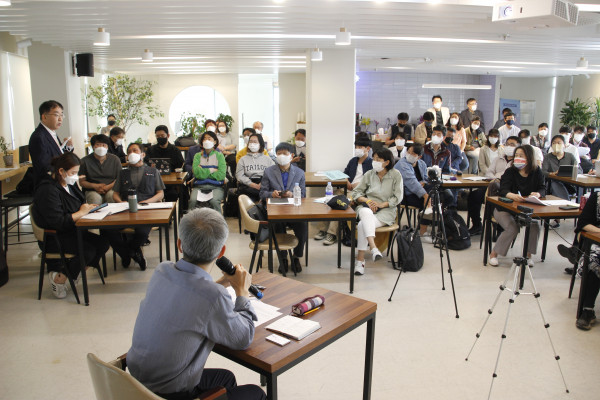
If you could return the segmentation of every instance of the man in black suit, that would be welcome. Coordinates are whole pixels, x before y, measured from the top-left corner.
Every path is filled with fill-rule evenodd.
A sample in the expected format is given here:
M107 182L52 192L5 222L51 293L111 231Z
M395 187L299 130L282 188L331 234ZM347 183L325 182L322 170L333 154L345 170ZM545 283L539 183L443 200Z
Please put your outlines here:
M36 184L51 171L50 164L52 158L59 156L65 152L73 150L71 137L63 144L55 132L62 125L62 121L64 116L63 112L64 108L58 101L50 100L41 104L39 108L40 119L40 123L30 137L29 148L34 174Z

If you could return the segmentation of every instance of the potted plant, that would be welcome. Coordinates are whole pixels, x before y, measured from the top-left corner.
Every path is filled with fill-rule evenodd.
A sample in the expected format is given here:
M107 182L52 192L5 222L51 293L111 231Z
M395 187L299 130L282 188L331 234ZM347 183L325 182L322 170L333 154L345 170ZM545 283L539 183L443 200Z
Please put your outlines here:
M204 123L206 119L204 115L198 114L193 115L189 113L185 113L181 115L180 123L181 129L183 133L183 136L193 137L196 141L205 130Z
M230 115L225 115L227 114L220 113L217 118L217 121L224 121L229 129L230 131L232 128L232 126L235 121L234 120Z
M560 114L560 120L561 124L566 125L572 127L580 125L585 127L589 125L593 117L594 113L590 109L590 105L582 101L578 98L565 102L565 107L561 109Z
M593 114L591 121L591 124L597 127L600 125L600 97L592 97L591 99L590 97L591 106L591 110Z
M8 147L9 143L7 142L6 141L4 137L0 137L0 151L2 152L3 156L4 163L6 167L10 167L13 166L13 157L12 153L9 152L9 148Z

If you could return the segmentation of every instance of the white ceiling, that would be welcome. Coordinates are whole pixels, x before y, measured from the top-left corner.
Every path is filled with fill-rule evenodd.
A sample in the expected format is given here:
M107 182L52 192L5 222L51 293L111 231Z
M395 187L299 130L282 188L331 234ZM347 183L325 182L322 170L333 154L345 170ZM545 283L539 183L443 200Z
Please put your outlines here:
M533 29L522 23L510 24L491 21L493 0L389 0L385 1L345 0L87 0L42 1L12 0L12 7L0 7L0 31L61 47L72 52L94 52L96 69L138 74L189 73L280 73L304 71L306 50L317 46L322 49L335 48L334 36L342 25L352 33L352 47L357 49L359 70L484 74L519 76L543 76L600 73L600 19L597 13L580 13L580 26L567 28ZM97 27L103 27L111 34L111 45L107 47L92 46ZM587 71L575 70L576 60L582 56L588 58L590 66ZM154 53L154 63L141 63L141 54L147 48ZM600 3L592 0L577 0L576 3Z

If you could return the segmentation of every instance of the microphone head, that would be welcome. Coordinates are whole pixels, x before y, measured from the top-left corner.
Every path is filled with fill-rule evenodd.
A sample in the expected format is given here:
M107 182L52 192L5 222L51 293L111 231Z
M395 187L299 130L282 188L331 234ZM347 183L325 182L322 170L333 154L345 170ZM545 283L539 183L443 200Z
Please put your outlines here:
M217 267L227 274L232 275L234 275L236 270L234 266L231 262L227 257L223 256L223 257L217 259L216 262Z

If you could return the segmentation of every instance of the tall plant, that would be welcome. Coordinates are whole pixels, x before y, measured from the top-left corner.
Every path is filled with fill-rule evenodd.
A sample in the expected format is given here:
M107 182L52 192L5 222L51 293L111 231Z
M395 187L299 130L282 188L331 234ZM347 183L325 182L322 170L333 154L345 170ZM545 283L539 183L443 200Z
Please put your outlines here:
M155 82L137 79L126 75L116 75L107 77L106 81L100 85L88 88L88 93L87 97L89 112L92 115L103 117L111 113L115 115L118 125L126 131L135 123L142 125L149 126L148 118L164 117L164 113L160 111L159 107L154 105L154 97L153 86Z
M582 101L578 98L565 102L565 107L561 109L560 114L560 120L561 124L566 125L572 127L580 125L584 126L588 126L593 117L593 113L590 109L590 105Z
M235 122L232 116L221 113L220 113L217 118L217 121L222 121L226 123L226 124L230 131L232 128L233 123Z
M199 114L193 115L187 112L182 114L180 121L182 131L184 132L184 135L192 135L196 140L205 130L204 123L206 119L205 115Z
M592 125L596 126L596 127L600 126L600 97L593 97L590 99L591 103L591 107L590 107L593 114L591 121Z

